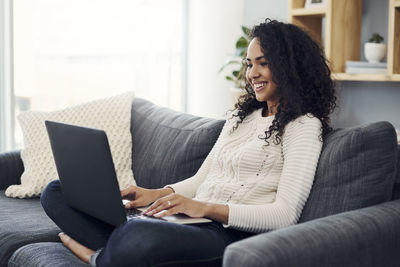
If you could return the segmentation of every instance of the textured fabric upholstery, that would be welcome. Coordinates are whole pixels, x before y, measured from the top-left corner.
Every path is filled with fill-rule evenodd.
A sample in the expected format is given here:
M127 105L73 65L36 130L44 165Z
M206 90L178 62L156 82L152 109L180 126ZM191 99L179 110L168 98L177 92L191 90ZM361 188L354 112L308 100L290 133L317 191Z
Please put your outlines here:
M225 251L223 266L228 267L250 266L255 267L289 267L296 266L319 267L374 267L379 266L392 267L399 266L400 260L400 200L397 200L358 210L334 215L279 230L255 236L229 245Z
M15 250L27 244L39 242L55 241L59 240L57 235L60 231L56 225L48 218L41 206L39 199L16 199L8 198L4 195L4 191L0 191L0 267L6 267L9 259Z
M397 164L397 142L395 130L391 124L387 122L378 122L362 126L336 130L328 136L324 143L320 157L313 186L307 202L303 210L300 222L308 221L314 219L338 213L370 206L390 200L392 196Z
M20 150L0 154L0 190L4 190L10 185L16 184L20 184L20 179L24 169L23 163L20 156Z
M400 145L397 146L398 154L398 158L397 171L397 175L394 186L392 199L394 200L396 199L400 199Z
M82 261L74 255L61 243L48 242L39 243L31 244L25 246L19 249L14 253L10 259L8 267L56 267L72 267L70 266L79 267L85 267L89 266Z
M131 125L131 131L133 140L132 167L134 175L137 185L148 188L156 188L188 178L194 175L201 165L216 141L225 121L197 117L175 111L165 108L161 108L145 100L136 98L133 102L132 106Z

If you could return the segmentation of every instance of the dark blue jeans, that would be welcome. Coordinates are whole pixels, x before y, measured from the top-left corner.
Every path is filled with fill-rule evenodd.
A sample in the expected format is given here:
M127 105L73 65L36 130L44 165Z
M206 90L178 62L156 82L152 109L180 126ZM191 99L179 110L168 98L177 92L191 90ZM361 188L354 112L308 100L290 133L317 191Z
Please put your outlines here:
M52 181L45 189L41 196L41 203L46 213L59 227L63 231L77 241L94 250L104 248L96 259L96 266L221 266L224 249L231 243L242 239L251 236L252 234L223 227L220 223L215 222L195 225L180 225L159 220L150 220L136 219L130 220L115 228L115 227L74 209L68 206L64 200L59 181Z

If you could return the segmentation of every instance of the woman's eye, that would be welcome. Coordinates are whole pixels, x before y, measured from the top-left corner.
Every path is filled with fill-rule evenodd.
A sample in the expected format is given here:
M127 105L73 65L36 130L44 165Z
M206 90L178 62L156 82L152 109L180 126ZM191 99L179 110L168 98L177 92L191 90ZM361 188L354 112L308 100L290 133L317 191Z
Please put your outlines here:
M262 61L261 66L265 67L263 66L267 66L270 65L266 62L263 62Z

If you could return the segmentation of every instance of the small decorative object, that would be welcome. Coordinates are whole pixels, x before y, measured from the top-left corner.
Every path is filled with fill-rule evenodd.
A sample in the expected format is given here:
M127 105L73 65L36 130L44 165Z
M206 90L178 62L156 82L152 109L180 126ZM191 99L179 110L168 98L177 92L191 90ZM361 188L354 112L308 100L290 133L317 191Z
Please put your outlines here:
M325 0L306 0L304 8L305 6L305 8L309 8L324 7L325 5Z
M365 57L369 63L377 63L379 62L385 57L386 53L386 44L383 43L383 37L377 33L374 33L368 41L368 42L364 44L364 53Z

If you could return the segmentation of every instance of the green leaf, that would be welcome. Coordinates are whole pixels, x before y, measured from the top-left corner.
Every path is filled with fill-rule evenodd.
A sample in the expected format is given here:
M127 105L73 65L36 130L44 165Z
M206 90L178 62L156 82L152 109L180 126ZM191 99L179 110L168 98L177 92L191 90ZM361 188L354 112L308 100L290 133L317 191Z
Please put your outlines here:
M250 34L251 36L251 32L250 28L243 26L241 27L243 32L247 38L248 39L252 38L251 37Z
M236 44L236 48L239 49L247 49L249 43L248 41L245 37L241 36L237 41Z
M370 37L368 42L376 43L380 43L383 42L384 38L380 35L377 33L375 33Z
M234 77L238 78L240 71L233 71L232 73Z
M230 76L226 76L226 78L225 76L226 80L230 81L234 81L234 79Z
M227 66L232 65L242 65L242 63L236 59L238 57L230 57L219 70L218 73L222 72Z

